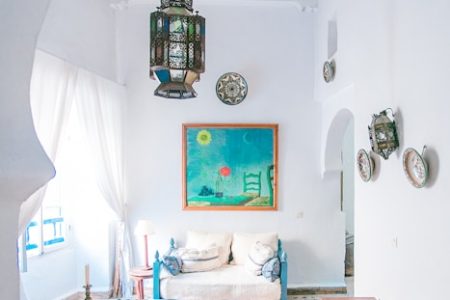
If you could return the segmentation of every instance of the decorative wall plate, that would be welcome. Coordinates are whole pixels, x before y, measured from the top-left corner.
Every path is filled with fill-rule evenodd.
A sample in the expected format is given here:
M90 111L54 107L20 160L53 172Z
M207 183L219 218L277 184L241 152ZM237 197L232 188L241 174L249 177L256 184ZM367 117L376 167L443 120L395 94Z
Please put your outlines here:
M426 149L425 145L422 152L422 155L418 153L415 149L411 148L406 149L403 154L403 169L410 183L417 188L422 188L426 184L429 177L429 172L428 165L423 158L424 153Z
M332 61L326 61L323 66L323 77L325 81L326 82L328 83L334 80L336 69L336 64L334 60L330 60Z
M230 105L235 105L241 103L245 98L247 94L248 90L248 86L246 81L239 73L230 72L222 75L218 80L216 86L216 93L219 99L224 103Z
M364 149L360 149L357 154L356 160L359 174L363 181L367 182L368 181L372 178L374 168L374 164L372 159L369 155Z

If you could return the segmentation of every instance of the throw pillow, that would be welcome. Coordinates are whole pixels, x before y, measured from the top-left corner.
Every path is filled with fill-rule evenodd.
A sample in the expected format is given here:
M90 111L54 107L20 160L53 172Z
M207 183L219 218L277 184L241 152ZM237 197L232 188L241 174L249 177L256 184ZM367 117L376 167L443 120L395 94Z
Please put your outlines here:
M215 233L196 231L187 231L187 237L186 248L199 249L205 249L209 247L214 243L219 249L219 260L221 265L226 264L229 262L232 235L228 233Z
M232 252L233 260L233 264L241 265L245 265L250 250L253 245L258 241L269 246L276 252L278 249L278 235L275 233L235 233L233 236L233 240L231 248Z
M196 272L207 271L212 270L221 266L222 265L220 260L219 251L219 247L213 246L207 249L196 249L180 248L178 252L182 261L182 272L186 273L191 272Z
M276 280L280 277L280 262L278 257L273 257L273 258L266 262L262 268L262 276L264 277L271 282L275 281Z
M181 270L182 266L182 261L178 253L178 249L172 248L164 255L163 256L162 265L163 269L167 271L170 275L175 276L179 274Z
M265 263L274 257L274 250L268 245L262 244L261 242L257 241L251 248L245 263L245 269L251 273L257 276L261 275L262 269Z

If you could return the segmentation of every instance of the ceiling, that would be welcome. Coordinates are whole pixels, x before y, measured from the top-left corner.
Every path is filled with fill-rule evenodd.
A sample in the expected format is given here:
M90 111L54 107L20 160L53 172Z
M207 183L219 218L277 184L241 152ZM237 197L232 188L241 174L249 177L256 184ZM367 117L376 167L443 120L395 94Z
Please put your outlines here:
M230 5L234 6L245 5L270 5L291 4L295 5L303 12L316 12L318 5L318 0L193 0L194 4L223 5ZM115 9L124 9L135 6L140 5L146 5L159 6L160 2L159 0L110 0L111 6Z

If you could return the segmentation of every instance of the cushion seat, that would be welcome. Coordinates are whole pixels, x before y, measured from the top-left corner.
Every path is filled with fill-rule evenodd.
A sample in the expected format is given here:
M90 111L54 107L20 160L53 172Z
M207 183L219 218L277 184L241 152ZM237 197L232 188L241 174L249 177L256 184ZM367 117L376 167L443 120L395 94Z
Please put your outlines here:
M238 300L247 299L270 300L279 300L281 293L280 280L270 282L263 277L251 274L241 265L225 265L221 267L207 272L181 273L177 276L166 278L161 280L161 296L165 299L190 300Z

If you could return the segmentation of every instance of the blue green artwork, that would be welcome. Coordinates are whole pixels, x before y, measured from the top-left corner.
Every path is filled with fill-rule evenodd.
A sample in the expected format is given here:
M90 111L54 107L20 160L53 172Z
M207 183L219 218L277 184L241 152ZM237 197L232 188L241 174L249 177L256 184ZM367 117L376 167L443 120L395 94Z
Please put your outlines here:
M239 210L273 210L277 208L276 196L277 136L278 125L274 124L184 124L183 129L184 163L184 201L183 205L184 209L203 210L218 210L222 209Z

